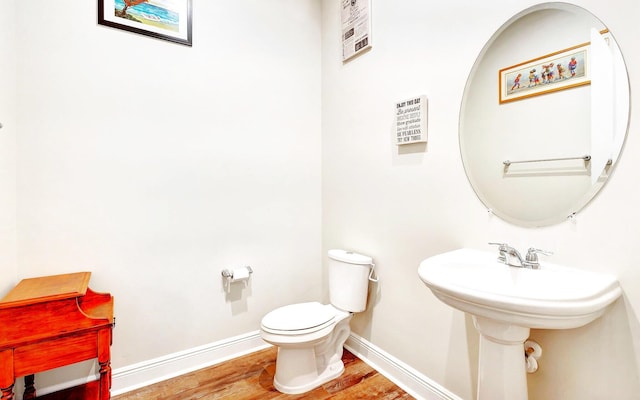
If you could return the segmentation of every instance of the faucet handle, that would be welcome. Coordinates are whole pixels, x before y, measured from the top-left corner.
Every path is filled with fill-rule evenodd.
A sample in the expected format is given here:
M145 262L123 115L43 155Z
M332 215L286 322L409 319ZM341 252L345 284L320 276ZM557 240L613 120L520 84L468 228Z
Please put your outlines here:
M487 244L491 245L495 245L499 246L498 249L500 251L506 251L508 244L504 243L494 242L490 242Z
M553 252L543 250L535 248L529 248L527 253L526 256L526 261L537 261L538 259L537 254L541 254L547 256L549 256L553 254Z
M538 269L540 265L539 266L538 254L542 254L548 256L553 254L552 252L539 249L535 248L529 248L525 258L526 268Z
M499 255L498 257L498 261L507 264L507 258L508 244L504 243L492 242L487 243L490 245L494 245L498 246Z

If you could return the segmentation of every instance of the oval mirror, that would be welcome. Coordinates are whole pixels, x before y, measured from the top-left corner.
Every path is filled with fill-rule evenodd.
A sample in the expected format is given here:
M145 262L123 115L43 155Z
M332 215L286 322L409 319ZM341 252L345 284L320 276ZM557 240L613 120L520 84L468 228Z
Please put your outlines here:
M526 227L543 226L561 222L584 207L603 186L615 165L625 139L629 117L629 84L627 72L620 50L612 35L601 21L585 9L566 3L543 3L527 9L507 21L491 38L482 50L473 67L466 85L461 106L459 130L460 150L466 174L480 200L495 214L509 222Z

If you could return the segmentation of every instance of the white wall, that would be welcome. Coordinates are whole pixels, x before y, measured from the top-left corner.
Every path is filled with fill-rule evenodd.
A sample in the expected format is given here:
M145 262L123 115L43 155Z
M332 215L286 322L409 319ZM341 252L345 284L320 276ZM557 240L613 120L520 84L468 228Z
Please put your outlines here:
M433 254L464 246L484 248L489 240L504 240L522 248L533 245L555 251L554 262L618 274L625 296L602 320L574 331L532 331L545 350L539 373L530 376L531 399L634 399L639 390L640 336L640 288L635 250L640 234L638 175L638 104L633 102L629 136L619 164L604 191L573 222L542 229L521 229L489 217L466 181L458 150L458 113L466 76L484 43L508 17L535 3L528 0L438 3L410 0L399 2L374 1L374 50L344 65L340 60L339 1L300 0L215 2L194 0L194 46L189 48L96 25L95 1L3 1L0 7L0 51L18 55L14 66L2 59L2 88L17 76L17 88L0 94L0 132L2 207L2 236L0 290L4 293L22 277L80 270L93 270L92 288L114 293L118 323L112 348L114 369L257 329L261 315L278 305L317 298L326 294L318 283L325 250L344 246L375 257L380 282L372 294L369 309L354 319L352 330L464 398L473 400L476 381L477 335L469 318L437 301L417 278L417 263ZM629 65L632 93L639 88L640 60L633 17L640 6L630 1L577 0L610 26ZM429 144L397 148L392 137L393 102L424 92L429 97ZM250 289L226 297L219 279L220 269L236 264L251 264L256 271ZM11 242L17 214L17 246Z
M112 350L112 366L116 368L257 330L262 316L279 305L321 298L320 173L320 5L314 0L212 2L201 0L193 1L193 48L97 25L96 1L32 1L16 1L19 35L17 117L20 124L17 147L18 211L18 278L83 270L92 271L91 288L114 294L117 323ZM225 294L220 274L223 268L250 265L255 270L250 287ZM0 287L10 287L18 281L2 274Z
M323 85L322 90L323 248L346 247L374 257L380 280L366 312L354 318L352 330L467 400L475 397L478 336L469 317L442 304L422 284L417 275L418 262L434 254L465 246L489 250L488 241L506 241L522 249L535 246L556 252L549 261L618 275L625 295L605 317L585 327L569 331L532 331L531 337L541 343L544 352L539 372L528 377L531 399L635 399L640 389L640 310L639 271L636 250L640 237L640 191L636 184L640 170L638 128L639 105L632 101L630 129L624 152L606 188L578 215L577 220L542 229L521 229L489 216L467 182L458 150L458 116L466 78L480 50L496 30L514 14L537 3L530 0L469 1L442 3L408 0L400 2L373 1L373 50L345 64L341 62L340 23L340 1L323 1ZM640 59L634 15L640 11L640 4L627 0L577 0L577 4L593 12L611 29L628 63L632 93L639 91ZM429 144L395 147L392 134L395 101L426 93L429 100Z
M0 278L0 293L10 289L17 275L16 266L16 136L17 131L15 102L16 92L16 10L14 1L2 1L0 5L0 52L1 56L0 61L0 122L3 126L0 130Z

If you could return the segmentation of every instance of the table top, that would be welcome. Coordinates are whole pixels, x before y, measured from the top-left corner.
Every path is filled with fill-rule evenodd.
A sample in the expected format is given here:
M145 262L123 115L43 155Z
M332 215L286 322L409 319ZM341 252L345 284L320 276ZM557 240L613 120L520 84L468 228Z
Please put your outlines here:
M74 273L24 279L10 292L0 301L0 309L27 305L55 300L59 300L83 296L86 294L91 272L79 272Z

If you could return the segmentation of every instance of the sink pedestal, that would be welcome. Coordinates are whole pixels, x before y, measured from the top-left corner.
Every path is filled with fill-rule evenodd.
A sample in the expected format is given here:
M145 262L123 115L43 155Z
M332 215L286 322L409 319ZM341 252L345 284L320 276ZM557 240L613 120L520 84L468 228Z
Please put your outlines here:
M530 329L477 316L473 316L474 325L480 334L477 400L527 400L528 396L526 375L526 363L524 355L524 342L529 337Z

